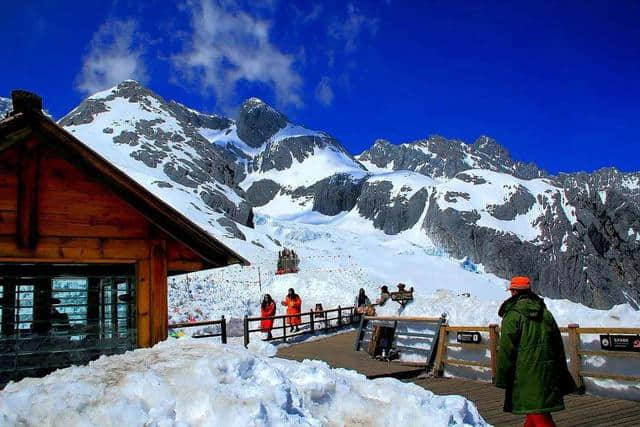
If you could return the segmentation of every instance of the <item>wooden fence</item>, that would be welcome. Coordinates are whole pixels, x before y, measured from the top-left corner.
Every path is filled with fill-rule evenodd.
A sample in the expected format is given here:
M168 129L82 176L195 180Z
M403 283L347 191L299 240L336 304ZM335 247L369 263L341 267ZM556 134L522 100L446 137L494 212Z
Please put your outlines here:
M441 325L438 345L433 372L435 376L442 376L446 365L461 367L480 367L491 371L492 380L495 380L497 357L499 350L499 325L493 324L488 326L457 326ZM640 360L640 352L626 351L594 350L582 349L581 335L594 334L627 334L636 335L640 334L640 328L589 327L583 328L576 324L571 324L566 327L560 328L561 333L569 336L565 348L569 361L569 369L576 383L580 389L584 388L583 377L640 382L640 376L601 372L587 371L582 368L582 357L597 356L609 358L635 358ZM486 361L475 361L455 359L448 356L447 348L489 349L490 358ZM460 332L471 332L488 333L489 337L488 342L472 343L449 342L449 333L457 333Z
M244 317L244 344L246 348L250 341L250 333L255 332L262 332L261 326L251 329L252 323L259 322L263 320L272 319L274 322L272 331L282 330L282 335L274 336L267 340L281 340L285 342L289 339L294 337L308 334L312 334L318 331L327 332L331 330L354 324L359 321L360 315L356 313L354 306L344 307L338 306L337 308L318 311L313 310L295 315L280 315L269 317ZM301 323L297 326L301 329L294 333L287 331L287 319L300 316ZM330 317L334 312L336 317ZM281 325L275 324L279 321ZM307 321L303 321L306 317Z
M216 320L197 322L180 323L172 324L168 325L168 329L182 329L198 327L203 327L216 325L220 325L220 332L216 333L199 333L191 336L194 338L200 338L221 337L221 342L226 345L227 339L226 320L224 314L220 320Z
M372 341L374 326L391 326L393 329L394 336L390 346L397 350L424 355L426 363L402 362L403 364L424 367L428 372L432 368L437 347L440 340L441 326L446 324L446 315L439 317L422 317L400 316L362 316L354 344L355 351L360 351L364 344L370 345ZM415 332L409 330L409 325L415 325L415 324L434 327L433 333ZM404 345L401 341L408 340L418 341L414 344L422 344L422 346L412 345ZM366 348L370 354L375 353L375 347ZM403 325L407 330L398 327ZM393 360L399 362L401 360Z

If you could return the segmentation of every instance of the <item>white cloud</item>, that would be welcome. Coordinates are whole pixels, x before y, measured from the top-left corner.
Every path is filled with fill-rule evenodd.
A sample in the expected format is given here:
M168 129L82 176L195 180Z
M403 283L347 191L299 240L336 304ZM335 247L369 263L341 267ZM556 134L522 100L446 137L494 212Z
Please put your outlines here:
M311 22L314 21L320 17L323 12L324 8L322 4L318 3L316 4L315 4L311 11L304 16L303 21L305 23Z
M330 25L328 29L329 36L344 43L345 52L349 53L355 51L361 35L368 33L373 36L377 33L380 21L376 18L369 17L361 13L358 8L351 3L347 4L347 17L343 20L334 20Z
M201 0L187 4L191 14L192 33L188 36L182 52L172 56L172 63L185 77L199 84L202 92L207 93L212 89L221 105L228 104L237 84L242 81L266 84L274 90L278 103L302 106L301 90L302 86L302 78L294 67L295 56L284 53L269 40L270 25L268 21L258 19L242 11L230 10L230 2L219 3L212 0Z
M334 94L330 82L329 77L323 76L319 82L316 87L315 92L316 99L321 103L327 106L331 105L334 97Z
M134 79L144 83L149 79L142 56L144 51L137 45L137 24L132 20L114 20L103 23L93 36L88 54L83 58L82 69L76 79L76 88L84 93L89 94L111 87L126 79Z

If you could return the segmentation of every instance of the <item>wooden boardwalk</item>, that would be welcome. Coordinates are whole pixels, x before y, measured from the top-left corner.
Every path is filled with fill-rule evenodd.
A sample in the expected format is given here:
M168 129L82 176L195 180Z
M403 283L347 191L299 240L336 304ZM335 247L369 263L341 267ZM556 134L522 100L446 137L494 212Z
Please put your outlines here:
M496 426L522 426L525 417L502 412L503 391L487 383L451 378L419 378L420 371L413 367L396 363L389 363L372 360L363 352L356 352L352 349L356 334L352 332L333 336L319 340L278 348L278 357L296 360L312 359L323 360L331 366L356 370L370 378L389 376L412 382L439 395L461 395L474 402L481 414L487 422ZM590 395L570 395L565 398L566 410L552 414L559 427L570 426L640 426L640 402L603 398Z

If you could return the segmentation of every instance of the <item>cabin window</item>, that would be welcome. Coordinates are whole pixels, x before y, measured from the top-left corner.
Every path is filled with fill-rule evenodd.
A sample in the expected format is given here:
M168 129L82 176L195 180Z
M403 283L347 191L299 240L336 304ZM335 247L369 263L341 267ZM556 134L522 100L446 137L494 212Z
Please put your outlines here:
M38 265L0 264L0 388L10 380L15 380L28 376L41 376L59 368L86 363L102 355L117 354L136 348L137 336L135 321L135 269L133 265Z

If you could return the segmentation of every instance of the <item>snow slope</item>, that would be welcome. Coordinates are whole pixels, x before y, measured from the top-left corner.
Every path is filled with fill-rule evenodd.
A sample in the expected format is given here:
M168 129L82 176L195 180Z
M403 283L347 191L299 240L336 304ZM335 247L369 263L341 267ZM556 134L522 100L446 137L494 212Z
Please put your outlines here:
M85 366L59 370L42 379L28 379L7 385L0 393L0 425L92 426L266 426L270 425L333 426L349 425L390 426L394 425L417 426L486 425L473 403L460 396L440 397L418 386L391 379L367 380L364 376L351 371L329 368L325 363L312 361L298 362L262 356L271 352L268 345L254 347L259 353L254 355L240 346L214 344L205 340L170 339L150 349L142 349L117 356L103 357Z
M262 294L269 292L276 301L281 301L290 286L295 288L302 298L304 311L321 302L325 308L351 305L360 287L364 288L372 298L377 295L382 284L394 285L400 281L414 287L417 295L428 295L439 289L447 289L456 294L469 292L483 300L493 301L504 296L505 281L489 274L478 274L462 269L459 260L449 258L430 243L426 237L420 242L387 235L371 226L367 221L346 215L330 218L316 213L301 216L292 220L279 220L265 216L256 217L256 232L271 236L283 245L294 249L301 258L300 273L278 276L274 274L277 252L254 251L250 268L236 266L170 278L170 317L173 322L185 321L190 315L199 320L218 318L224 314L227 318L259 314L258 305Z

